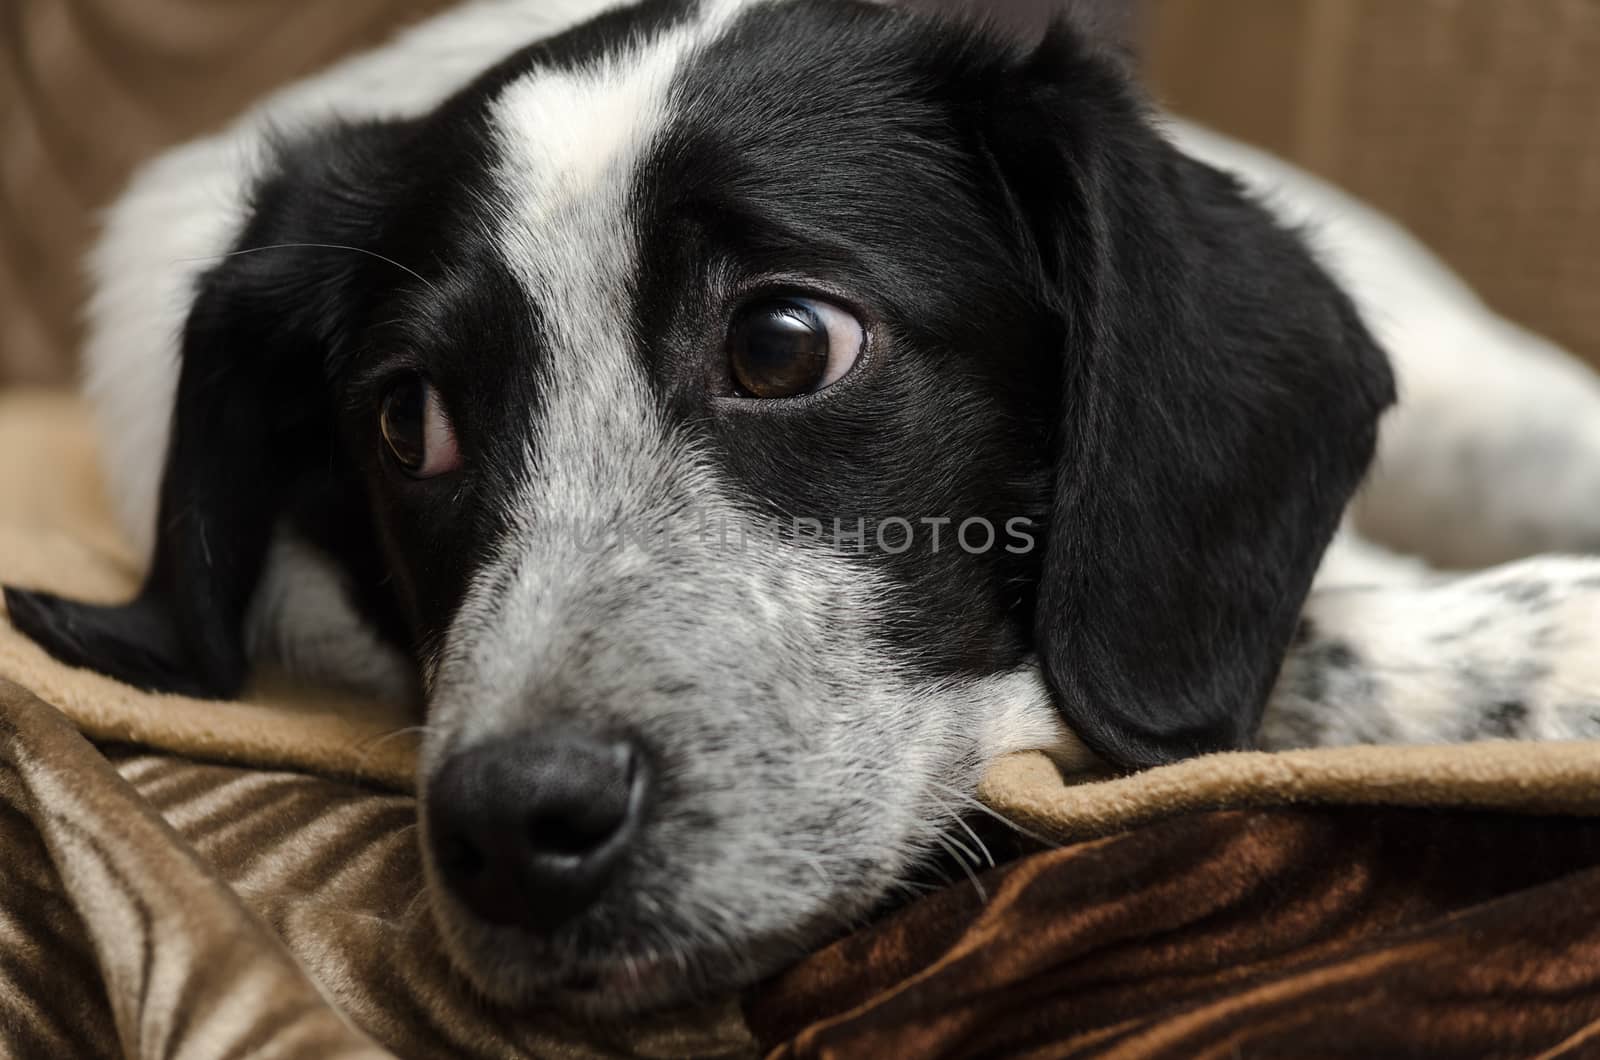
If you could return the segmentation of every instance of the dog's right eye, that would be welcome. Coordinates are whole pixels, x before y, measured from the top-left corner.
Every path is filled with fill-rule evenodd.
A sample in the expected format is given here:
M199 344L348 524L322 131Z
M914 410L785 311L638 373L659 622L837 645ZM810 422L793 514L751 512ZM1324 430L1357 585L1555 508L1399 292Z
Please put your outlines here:
M846 309L820 299L795 297L764 300L747 307L735 321L730 334L728 352L732 379L741 398L778 399L799 397L825 390L844 378L855 365L867 340L862 323Z
M461 459L453 428L436 390L427 379L419 375L410 375L393 384L384 397L380 412L380 432L391 458L406 474L419 479L435 478L460 468Z

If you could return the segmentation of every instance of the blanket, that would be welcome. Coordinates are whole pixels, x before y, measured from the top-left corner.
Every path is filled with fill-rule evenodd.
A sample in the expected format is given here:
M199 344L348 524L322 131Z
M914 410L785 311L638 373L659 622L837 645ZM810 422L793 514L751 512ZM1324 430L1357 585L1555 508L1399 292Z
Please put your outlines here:
M751 1004L751 1024L776 1057L1019 1056L1152 1058L1507 1057L1600 1056L1600 821L1476 813L1354 808L1213 813L1182 819L1030 858L982 879L987 898L970 885L943 891L871 931L839 942L770 986Z
M1600 744L1512 745L1220 755L1129 777L1064 777L1039 755L999 762L982 787L988 809L1040 840L1033 853L970 880L962 876L740 998L625 1025L588 1026L540 1009L504 1010L478 999L444 958L422 895L411 787L418 721L408 710L267 682L236 704L150 696L57 664L2 622L0 629L0 1054L27 1057L400 1057L1048 1055L1580 1055L1600 1039ZM96 476L91 433L81 405L57 393L0 392L0 579L108 600L133 593L138 565L112 527Z

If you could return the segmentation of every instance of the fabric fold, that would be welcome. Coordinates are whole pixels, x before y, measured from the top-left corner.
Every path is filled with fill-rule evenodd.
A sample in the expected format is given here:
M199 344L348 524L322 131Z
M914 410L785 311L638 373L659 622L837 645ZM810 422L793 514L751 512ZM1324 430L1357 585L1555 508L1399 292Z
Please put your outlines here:
M13 809L29 818L53 867L60 894L75 912L90 946L124 1057L155 1057L273 1056L285 1060L379 1060L390 1055L344 1021L269 930L81 735L57 711L14 684L0 680L0 744L4 757L4 794ZM35 953L41 980L52 979L52 952L41 946ZM47 1007L59 993L54 984L43 982L31 1002ZM7 904L10 915L25 918L14 889ZM54 1021L64 1033L70 1020Z

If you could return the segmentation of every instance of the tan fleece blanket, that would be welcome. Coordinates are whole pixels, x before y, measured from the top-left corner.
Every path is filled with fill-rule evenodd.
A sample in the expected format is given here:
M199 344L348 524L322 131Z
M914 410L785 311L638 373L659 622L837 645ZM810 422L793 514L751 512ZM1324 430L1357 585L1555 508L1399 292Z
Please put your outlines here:
M422 899L410 796L417 719L401 709L284 687L263 687L238 704L144 695L91 674L63 668L0 622L0 864L12 866L0 898L0 1054L36 1057L383 1056L746 1055L756 1048L738 1014L728 1006L623 1028L579 1028L549 1013L500 1011L478 1001L447 967ZM982 794L998 812L1061 840L1103 836L1200 810L1309 804L1475 808L1572 817L1600 812L1600 744L1462 746L1214 756L1132 777L1070 783L1040 756L1017 756L992 770ZM134 592L136 566L111 526L96 476L91 434L82 406L69 396L15 392L0 395L0 580L109 600ZM799 1012L836 1013L814 995L841 999L854 976L907 970L903 949L842 962L832 953L760 997L766 1046L803 1053L808 1029L791 1025ZM1313 825L1286 825L1280 845L1261 839L1263 824L1233 825L1227 817L1209 830L1245 829L1280 862L1308 841L1293 838ZM918 946L934 945L951 897L936 895L914 911ZM1139 850L1166 850L1195 828L1177 820L1141 834ZM1059 885L1064 872L1080 890L1093 853L1033 869ZM1569 1006L1528 1032L1550 1036L1589 1017L1589 1009ZM869 1045L831 1055L882 1055L884 1025L873 1018ZM1042 988L1030 980L1007 984L1000 1019L1016 994ZM1096 868L1088 885L1095 895L1124 884L1121 875L1107 883ZM1031 906L1008 930L1030 930L1044 913ZM1468 818L1455 825L1469 853L1478 833ZM1129 870L1130 892L1150 883L1148 869ZM1188 870L1176 862L1164 868L1180 891ZM979 923L990 950L1003 936ZM943 964L940 982L964 981ZM1082 1014L1062 1013L1066 1025L1081 1026Z

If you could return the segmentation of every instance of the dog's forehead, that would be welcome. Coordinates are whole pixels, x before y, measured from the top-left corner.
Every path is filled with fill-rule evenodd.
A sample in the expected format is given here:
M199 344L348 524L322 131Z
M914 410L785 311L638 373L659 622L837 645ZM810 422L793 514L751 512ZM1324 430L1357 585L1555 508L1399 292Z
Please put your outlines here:
M830 50L827 30L849 37L856 20L877 10L876 5L788 0L701 0L699 4L649 5L624 11L576 32L577 41L556 40L531 50L526 68L495 85L481 124L489 140L487 188L496 255L518 282L539 318L541 393L558 390L562 376L582 372L588 385L612 387L612 408L626 407L630 393L645 401L637 313L645 264L662 251L660 203L692 197L691 186L724 179L724 185L760 189L763 220L799 210L798 230L821 231L829 213L911 217L903 202L907 176L894 187L887 171L868 181L854 180L845 153L874 166L885 155L864 140L893 131L858 113L863 133L849 139L831 128L826 104L805 110L806 82L827 77L816 65ZM809 172L804 158L820 148L834 152L826 173ZM821 190L826 184L839 194L832 203Z
M585 491L583 483L560 484L548 481L586 463L585 451L598 431L611 438L616 451L641 459L661 443L653 402L638 354L634 310L642 237L635 207L640 173L671 118L671 88L688 62L749 4L746 0L708 0L700 5L670 8L671 17L614 21L605 32L587 34L576 53L560 52L561 62L539 62L503 86L488 107L487 126L494 151L489 185L497 254L535 308L540 324L540 355L526 362L537 366L539 407L528 442L538 449L536 476L558 495Z
M495 160L491 180L498 240L503 257L538 307L555 354L583 349L592 358L623 340L618 332L631 318L629 302L639 255L639 227L633 209L640 172L672 119L672 89L692 61L753 3L749 0L708 0L694 5L662 6L670 17L618 20L605 32L586 35L581 50L556 63L539 62L501 88L487 110Z
M583 35L582 47L534 49L529 66L497 87L486 108L494 230L501 254L537 307L550 353L596 352L594 328L632 326L644 267L675 252L684 222L761 234L760 247L777 271L818 255L855 257L861 285L906 291L931 290L947 268L945 239L980 248L994 242L952 133L918 65L930 25L875 4L808 0L705 0L697 5L656 5ZM937 233L926 224L930 216L942 219Z

